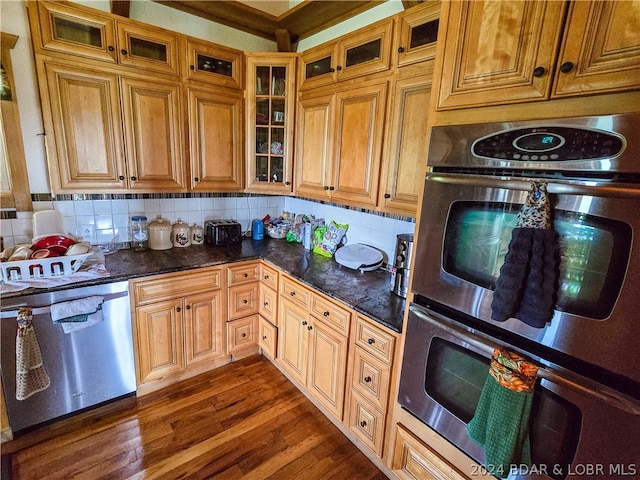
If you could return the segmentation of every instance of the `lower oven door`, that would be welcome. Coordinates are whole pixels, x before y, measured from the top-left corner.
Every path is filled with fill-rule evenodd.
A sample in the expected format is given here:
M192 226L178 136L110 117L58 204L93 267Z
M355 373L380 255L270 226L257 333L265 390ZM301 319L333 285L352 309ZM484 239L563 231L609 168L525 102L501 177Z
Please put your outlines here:
M531 467L513 465L509 479L621 478L636 478L640 473L637 438L640 433L640 403L553 365L546 365L541 360L540 377L534 393L530 421ZM500 344L493 339L465 329L412 303L408 319L398 401L402 407L441 435L480 464L485 465L484 449L468 437L465 427L474 415L483 385L487 377L491 351Z

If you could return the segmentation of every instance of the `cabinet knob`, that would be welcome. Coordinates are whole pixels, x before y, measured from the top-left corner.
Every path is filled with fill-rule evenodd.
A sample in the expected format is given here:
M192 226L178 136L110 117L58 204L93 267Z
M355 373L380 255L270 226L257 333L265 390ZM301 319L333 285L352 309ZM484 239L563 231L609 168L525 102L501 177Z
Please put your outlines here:
M364 420L360 422L360 426L364 428L364 426L365 428L367 424L366 421L364 421Z
M311 331L313 327L310 325L306 328L310 331Z
M336 68L336 70L341 71L342 69L342 67L338 65Z
M303 326L308 324L308 322L307 321L303 321L302 324Z
M535 68L533 72L533 75L538 78L543 77L546 72L545 68L541 66L539 66Z
M289 184L290 186L290 182L289 181L285 181L284 184L288 186Z
M191 308L190 304L189 306L188 304L185 308L186 310L190 310Z
M369 376L365 377L364 376L364 381L367 383L371 382L372 378Z
M126 55L128 54L127 50L123 49L122 48L121 53L122 55Z
M568 73L572 71L574 67L574 64L571 62L566 62L561 65L560 69L562 73Z
M194 65L190 65L190 70L194 71L195 70L195 66Z
M267 339L267 336L265 335L263 335L262 339L265 340Z
M246 332L245 334L244 332L241 336L244 338L247 336Z
M269 275L267 274L265 274L263 278L266 280L270 279L269 278Z
M371 345L375 343L375 340L373 338L369 338L367 341L369 345Z
M324 313L323 311L323 316L327 317L331 314L330 313L329 311L325 311Z
M291 291L290 294L290 296L295 296L295 291Z
M266 307L269 305L268 302L265 301L263 305Z
M121 175L122 176L117 177L120 178L118 179L122 181L125 180L125 177Z
M391 197L391 195L387 193L385 193L384 196L385 199L387 199Z
M194 182L199 182L199 177L195 177L194 180Z
M113 46L109 45L108 47L108 51L113 52L115 49Z
M247 304L248 302L249 301L245 299L244 301L243 299L243 304Z
M329 190L329 186L324 186L324 190Z
M177 307L176 310L176 312L181 312L182 308L181 310L181 307Z
M330 186L329 189L331 191L335 190L335 187L334 186Z
M137 177L133 176L132 176L129 178L133 181L136 181L137 179Z
M335 70L332 66L331 68L330 66L329 71L331 73L335 72Z
M399 52L397 53L403 53L405 51L403 47L398 47L397 51Z

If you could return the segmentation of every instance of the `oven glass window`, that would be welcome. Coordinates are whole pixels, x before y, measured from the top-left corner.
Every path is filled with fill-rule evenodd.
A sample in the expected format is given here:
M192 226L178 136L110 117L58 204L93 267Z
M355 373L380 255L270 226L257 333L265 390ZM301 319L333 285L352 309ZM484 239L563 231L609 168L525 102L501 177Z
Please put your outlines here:
M554 228L558 234L558 251L559 265L556 309L589 318L604 319L610 315L621 288L631 249L632 229L627 223L586 214L556 209L553 213ZM486 288L493 289L506 255L521 205L496 202L468 202L460 201L453 204L449 213L445 234L443 254L443 267L449 273Z
M473 418L489 368L489 360L461 346L449 342L440 338L434 337L429 348L425 379L425 390L428 395L462 421L467 423ZM582 416L578 407L538 384L534 392L531 414L530 433L531 454L533 464L553 466L570 464L574 457L579 439ZM567 472L562 472L552 478L560 479L565 478ZM549 473L554 469L548 468Z

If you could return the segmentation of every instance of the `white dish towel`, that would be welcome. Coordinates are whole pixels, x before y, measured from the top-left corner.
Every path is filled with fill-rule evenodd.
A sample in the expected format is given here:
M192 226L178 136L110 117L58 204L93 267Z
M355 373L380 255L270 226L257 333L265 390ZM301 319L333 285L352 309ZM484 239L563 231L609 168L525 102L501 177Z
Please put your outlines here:
M51 305L51 315L53 323L61 325L66 334L89 327L103 321L102 305L104 301L104 297L100 296L92 296L67 302L63 302Z

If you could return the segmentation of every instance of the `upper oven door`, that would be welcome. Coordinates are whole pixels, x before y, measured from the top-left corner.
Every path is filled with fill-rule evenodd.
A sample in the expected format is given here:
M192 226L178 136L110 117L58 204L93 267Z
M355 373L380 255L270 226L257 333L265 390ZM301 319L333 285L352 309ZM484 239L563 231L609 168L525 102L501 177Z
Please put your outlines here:
M431 302L436 302L473 318L460 317L464 321L480 321L472 325L490 332L509 331L517 338L525 337L553 350L561 352L635 381L640 381L640 370L637 365L637 340L640 336L640 322L636 321L639 307L637 286L640 281L640 257L634 250L634 233L640 226L640 197L606 197L606 190L598 187L573 187L576 193L552 193L572 190L567 186L549 185L554 225L559 237L557 254L559 266L555 309L553 317L544 329L534 328L514 318L501 322L491 320L491 306L496 280L505 257L519 210L526 198L529 182L516 179L466 176L463 181L458 175L429 174L425 184L424 199L416 248L412 291ZM590 188L598 195L586 195Z

